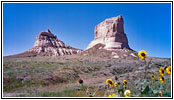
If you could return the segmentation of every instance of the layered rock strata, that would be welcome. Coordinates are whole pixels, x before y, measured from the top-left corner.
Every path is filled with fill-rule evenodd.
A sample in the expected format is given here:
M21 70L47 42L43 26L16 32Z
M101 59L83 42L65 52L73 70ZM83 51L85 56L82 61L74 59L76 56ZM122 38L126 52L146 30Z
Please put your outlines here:
M77 49L67 45L62 41L58 39L56 35L52 34L50 30L49 29L45 32L41 32L39 36L36 37L36 40L34 46L28 51L30 52L34 52L38 54L43 54L47 56L59 56L68 55L77 54L81 52L82 50Z
M117 49L122 49L126 48L128 49L130 48L128 44L128 40L126 34L124 32L124 21L122 16L120 14L119 16L107 19L99 24L95 27L95 37L93 41L88 45L87 49L88 49L100 43L105 45L104 49L110 50Z

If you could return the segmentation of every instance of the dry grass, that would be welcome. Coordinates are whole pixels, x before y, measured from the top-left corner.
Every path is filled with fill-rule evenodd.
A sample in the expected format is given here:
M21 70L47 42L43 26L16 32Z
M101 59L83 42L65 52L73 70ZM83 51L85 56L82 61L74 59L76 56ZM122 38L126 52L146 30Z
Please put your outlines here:
M87 97L86 90L88 86L92 87L89 91L94 92L100 86L100 90L97 91L95 96L100 97L107 96L115 91L112 90L106 91L105 87L107 86L105 82L107 78L111 78L113 81L115 76L119 77L117 81L122 82L125 78L129 83L128 87L131 89L133 94L137 94L139 92L134 88L137 79L142 73L142 69L139 69L142 63L136 60L130 60L126 61L126 58L120 62L116 59L105 58L103 59L101 58L99 59L95 57L89 57L76 55L74 56L66 56L57 58L51 57L45 57L23 58L4 58L3 67L3 76L4 83L3 88L4 96L17 96L24 97L22 96L36 97L40 96L49 97ZM156 73L158 72L158 67L163 65L161 64L166 64L170 65L170 59L161 59L153 58L154 63L152 71ZM84 81L84 87L82 87L76 82L81 77ZM168 89L166 97L170 92L170 88L171 84L167 84ZM158 85L157 83L156 89Z

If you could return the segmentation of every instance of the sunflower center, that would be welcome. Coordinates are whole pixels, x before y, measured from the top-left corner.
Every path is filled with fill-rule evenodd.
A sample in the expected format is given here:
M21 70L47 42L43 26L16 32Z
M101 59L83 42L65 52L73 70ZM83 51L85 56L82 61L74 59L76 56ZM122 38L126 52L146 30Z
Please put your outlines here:
M112 85L113 84L110 80L109 83L110 84Z
M127 84L127 82L124 83Z
M127 97L129 94L127 91L126 93Z
M145 53L141 53L141 56L145 57Z
M162 70L162 73L164 73L164 70Z
M169 68L170 73L171 71L171 69Z

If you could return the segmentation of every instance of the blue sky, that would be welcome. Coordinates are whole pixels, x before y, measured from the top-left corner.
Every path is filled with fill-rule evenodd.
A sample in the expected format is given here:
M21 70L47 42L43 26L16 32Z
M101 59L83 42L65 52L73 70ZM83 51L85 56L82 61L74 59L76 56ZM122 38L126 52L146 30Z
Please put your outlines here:
M20 53L25 51L31 48L34 44L36 38L40 33L41 31L45 31L49 28L51 32L57 35L58 39L62 40L67 44L73 47L81 49L85 49L90 42L94 39L94 27L101 22L108 18L117 16L121 14L124 19L124 28L127 35L130 47L136 51L147 50L148 56L159 57L171 57L171 3L4 3L3 6L3 55L5 56Z

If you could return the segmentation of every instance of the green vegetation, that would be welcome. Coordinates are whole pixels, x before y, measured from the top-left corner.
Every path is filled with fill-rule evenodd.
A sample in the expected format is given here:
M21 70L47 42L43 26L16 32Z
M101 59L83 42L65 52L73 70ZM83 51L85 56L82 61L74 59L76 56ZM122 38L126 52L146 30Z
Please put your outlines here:
M106 97L115 92L115 90L107 90L107 85L105 82L107 78L112 78L113 80L116 75L118 78L117 82L123 83L122 82L123 79L129 80L128 81L127 89L131 89L132 97L142 96L155 97L159 96L159 94L155 94L156 90L158 93L161 85L162 84L157 80L153 86L149 83L152 81L147 81L147 83L143 83L144 84L143 89L145 90L142 95L139 94L140 92L139 88L141 83L140 78L144 75L144 69L140 69L138 68L145 66L141 63L125 63L112 60L110 61L94 61L74 59L68 59L60 60L61 58L56 58L52 59L48 58L17 58L13 59L5 59L3 63L3 90L4 94L11 94L11 96L26 97L86 97L91 96L85 92L89 89L89 93L95 93L94 97L101 97L105 96ZM163 97L171 97L171 81L170 77L166 76L165 85L163 85ZM163 62L157 63L154 61L150 71L147 71L147 80L151 80L150 75L159 73L159 66L162 66ZM77 81L81 77L84 81L84 86L80 85ZM168 60L168 61L170 65L170 60Z

